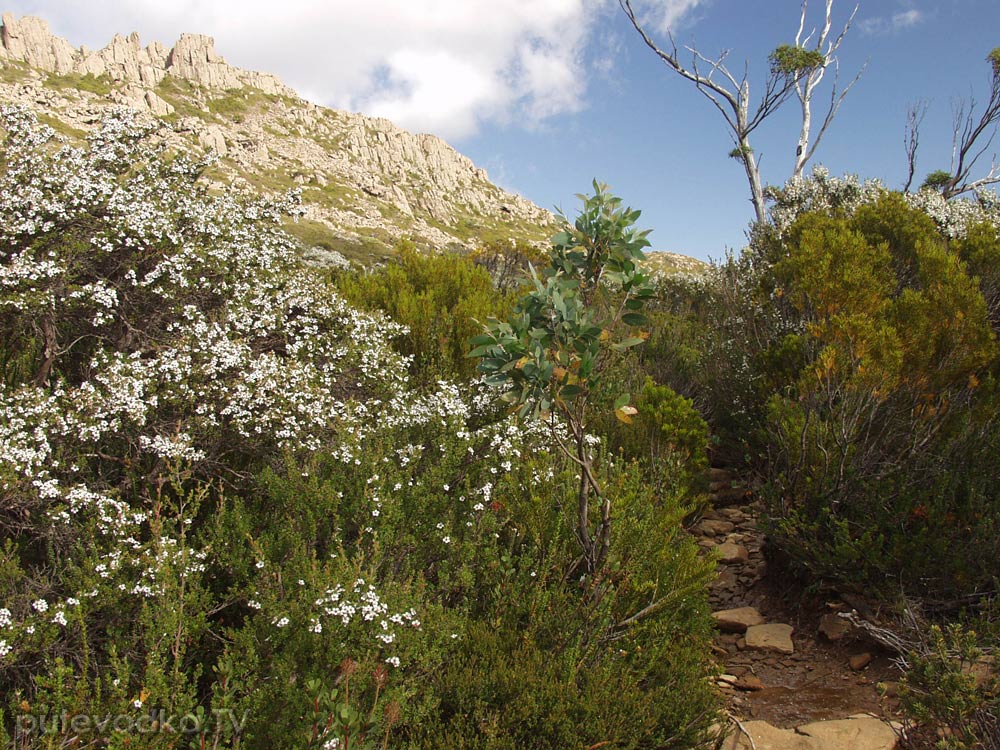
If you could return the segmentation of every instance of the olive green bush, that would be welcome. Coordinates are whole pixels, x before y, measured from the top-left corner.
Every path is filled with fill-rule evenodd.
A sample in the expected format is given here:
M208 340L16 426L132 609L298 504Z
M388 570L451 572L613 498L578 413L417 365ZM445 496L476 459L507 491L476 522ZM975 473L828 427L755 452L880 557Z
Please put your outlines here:
M336 281L338 289L348 302L361 309L383 311L395 321L408 327L408 334L396 340L400 352L412 358L410 372L416 384L427 384L453 377L468 379L475 373L475 364L466 357L468 340L479 331L476 321L506 314L513 302L513 297L496 288L488 270L467 257L454 254L423 254L404 244L396 257L382 267L365 274L348 272L339 274Z
M982 652L977 633L956 623L943 627L931 625L919 648L907 655L906 671L899 685L900 707L904 714L903 733L910 739L906 746L916 748L941 748L947 750L995 750L1000 747L1000 684L993 656Z

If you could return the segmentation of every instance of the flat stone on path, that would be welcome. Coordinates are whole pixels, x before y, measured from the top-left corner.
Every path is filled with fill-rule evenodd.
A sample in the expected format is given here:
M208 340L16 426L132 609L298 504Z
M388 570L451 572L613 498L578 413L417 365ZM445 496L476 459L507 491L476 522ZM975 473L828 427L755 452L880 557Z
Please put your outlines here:
M728 534L735 530L735 525L729 521L718 519L704 519L696 525L695 530L707 536L718 536Z
M746 733L737 728L732 728L729 735L721 746L723 750L814 750L893 750L897 745L897 735L890 725L878 719L865 715L858 715L845 719L813 722L793 729L781 729L759 720L743 722L742 726ZM753 739L752 745L746 734Z
M719 559L722 563L729 564L744 563L749 561L749 553L745 546L732 542L726 542L717 546L716 549L719 555Z
M791 637L794 629L791 625L774 623L770 624L748 626L745 636L747 649L768 650L786 654L794 654L794 647Z
M758 691L764 689L764 684L756 675L745 675L737 680L733 685L737 690L746 691Z
M724 632L733 633L743 633L751 626L765 624L765 619L756 608L750 606L718 611L711 613L717 627Z
M773 726L764 721L755 720L743 722L743 727L747 733L734 728L721 747L725 750L750 750L754 748L758 750L816 750L816 746L812 742L811 738L799 734L793 729L781 729ZM747 734L752 738L752 742L747 738Z
M815 722L798 727L795 731L809 737L817 750L891 750L896 747L898 738L892 726L876 718L865 715L856 715L846 719Z

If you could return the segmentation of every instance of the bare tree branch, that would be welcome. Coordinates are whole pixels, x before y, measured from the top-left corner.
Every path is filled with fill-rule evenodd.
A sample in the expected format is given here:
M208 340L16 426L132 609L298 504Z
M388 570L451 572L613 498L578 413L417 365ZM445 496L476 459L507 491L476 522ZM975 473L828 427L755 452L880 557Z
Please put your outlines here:
M902 189L904 193L910 190L915 172L916 158L919 146L919 135L920 127L929 106L926 101L921 100L908 105L904 138L904 146L907 157L908 172L907 179Z
M802 106L802 121L792 176L799 175L805 163L811 158L848 92L861 76L863 69L842 92L838 93L836 78L827 112L815 139L810 140L812 98L830 64L837 65L835 55L850 28L858 9L857 5L837 37L831 40L833 0L826 0L824 24L818 34L815 29L805 34L808 0L803 1L794 47L780 46L770 57L770 67L761 97L752 108L748 63L744 68L743 77L738 80L725 64L729 53L725 50L717 58L709 58L692 47L684 47L691 55L690 67L681 63L673 35L668 31L669 46L661 47L645 29L630 0L619 0L619 5L648 48L680 76L693 83L699 92L709 100L723 116L735 146L731 155L742 163L749 185L757 223L766 223L768 219L758 161L750 142L750 136L795 93ZM815 40L814 48L805 49Z
M1000 165L996 164L995 154L989 171L985 177L970 181L971 174L978 161L991 146L1000 123L1000 48L996 48L986 57L991 66L991 77L989 95L981 114L977 119L975 113L977 101L971 94L967 101L961 100L953 105L953 147L950 179L942 186L942 193L946 199L993 184L1000 182Z

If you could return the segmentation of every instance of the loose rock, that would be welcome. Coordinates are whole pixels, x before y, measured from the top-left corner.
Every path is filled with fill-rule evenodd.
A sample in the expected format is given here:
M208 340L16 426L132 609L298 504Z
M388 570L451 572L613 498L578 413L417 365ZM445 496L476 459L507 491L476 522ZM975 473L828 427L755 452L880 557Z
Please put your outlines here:
M846 620L833 613L828 613L821 618L818 629L829 641L834 642L838 641L842 638L849 632L851 627L850 623Z
M866 651L862 653L851 656L849 660L849 666L854 671L860 671L866 668L870 663L872 659L872 655Z
M711 613L717 627L724 632L733 633L743 633L751 626L765 624L765 619L755 607L741 607L733 609L723 610Z
M774 623L770 624L756 625L748 627L745 636L747 649L766 650L787 654L794 654L794 646L791 637L794 629L791 625Z

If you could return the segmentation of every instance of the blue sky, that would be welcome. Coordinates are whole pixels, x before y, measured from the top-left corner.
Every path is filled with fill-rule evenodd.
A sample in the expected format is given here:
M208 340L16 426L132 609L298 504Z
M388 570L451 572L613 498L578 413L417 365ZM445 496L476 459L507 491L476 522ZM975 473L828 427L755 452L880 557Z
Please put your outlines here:
M117 32L139 31L143 40L171 44L182 30L214 35L217 49L232 64L276 73L311 100L331 106L386 116L410 130L439 134L490 172L492 179L547 208L561 207L571 214L594 177L644 213L640 224L653 230L653 247L708 258L741 247L752 211L741 166L727 155L732 146L720 114L689 84L667 68L641 42L614 0L286 0L279 6L264 0L121 0L7 0L6 11L41 16L74 44L101 47ZM842 79L850 79L867 62L866 72L847 98L814 159L835 174L851 172L899 187L905 177L904 126L907 104L922 98L929 106L922 128L918 175L950 165L952 99L973 94L984 97L988 80L987 52L1000 44L1000 4L995 0L862 0L853 26L839 52ZM710 57L728 48L730 67L739 74L748 60L751 91L761 89L769 51L794 39L801 4L795 0L636 0L652 29L672 28L679 45L691 44ZM789 176L798 129L796 100L756 132L753 142L766 182L782 183ZM844 23L854 5L835 0L834 28ZM823 0L812 0L807 28L822 22ZM824 83L813 109L820 118L829 89Z
M726 247L740 249L752 211L742 167L727 155L732 147L721 114L688 83L667 68L643 44L621 15L609 16L606 30L621 44L610 80L596 76L590 80L586 110L550 120L533 133L489 125L480 135L457 142L463 151L539 204L574 209L573 194L584 190L595 176L612 185L614 191L643 212L641 223L652 230L653 247L708 258L721 258ZM856 22L840 49L841 77L849 80L867 62L864 75L848 95L814 159L835 174L851 173L882 179L889 187L901 187L907 174L903 144L906 110L911 101L928 101L917 162L917 175L950 166L952 99L975 92L981 100L986 96L989 69L984 56L1000 42L1000 4L992 0L954 0L936 3L861 2ZM739 70L743 59L751 61L751 90L762 83L768 51L794 39L800 4L786 0L763 3L718 0L703 5L674 34L680 44L690 43L708 55L731 48L732 69ZM763 126L752 141L766 182L783 183L791 173L799 121L798 102L791 99L782 113ZM891 16L910 10L919 10L919 21L893 30ZM834 19L845 20L853 6L834 4ZM820 111L830 90L825 87L817 96L814 113Z

